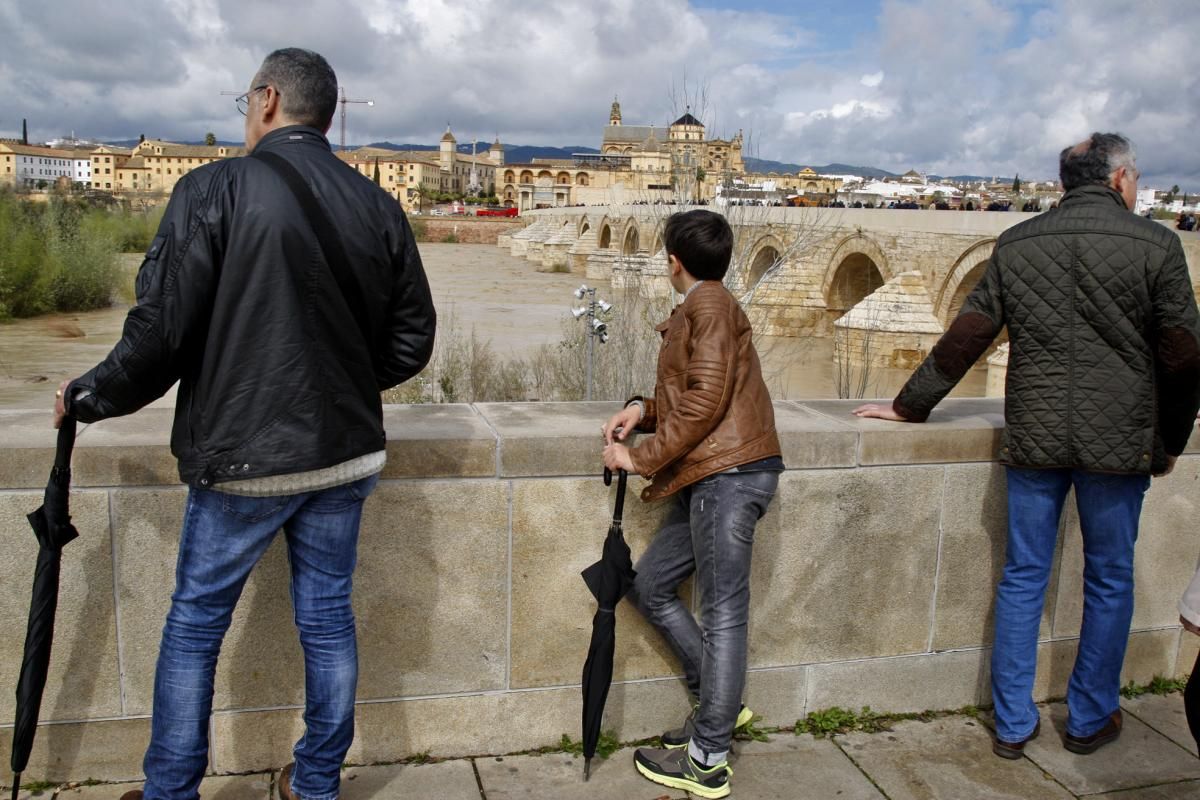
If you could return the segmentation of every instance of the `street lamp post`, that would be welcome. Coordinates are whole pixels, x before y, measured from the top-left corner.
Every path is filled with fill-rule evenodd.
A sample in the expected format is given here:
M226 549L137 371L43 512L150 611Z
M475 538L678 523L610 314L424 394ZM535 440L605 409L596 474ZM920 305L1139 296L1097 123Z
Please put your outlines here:
M588 298L585 306L572 309L572 315L577 319L586 319L585 330L587 341L585 400L590 401L592 397L594 347L597 338L602 345L608 341L607 325L596 316L597 309L606 314L613 308L612 304L596 297L596 288L583 284L573 292L577 299Z

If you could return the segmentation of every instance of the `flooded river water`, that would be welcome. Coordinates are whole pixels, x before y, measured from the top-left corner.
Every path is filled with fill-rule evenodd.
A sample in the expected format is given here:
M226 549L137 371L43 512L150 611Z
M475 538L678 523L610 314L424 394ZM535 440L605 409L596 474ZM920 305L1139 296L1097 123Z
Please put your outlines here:
M442 323L452 319L459 330L490 340L497 355L527 355L543 344L561 341L563 320L570 319L570 308L577 303L571 292L582 282L579 275L540 272L527 260L514 258L492 245L426 244L419 246ZM76 377L102 359L119 337L127 307L116 307L95 312L58 314L0 324L0 409L52 408L54 389L61 380ZM807 399L835 397L832 342L829 338L764 338L760 347L775 399ZM869 395L890 397L910 374L903 370L883 370L874 375ZM986 370L979 368L972 371L954 393L959 396L982 396L986 382ZM172 405L172 392L155 405Z

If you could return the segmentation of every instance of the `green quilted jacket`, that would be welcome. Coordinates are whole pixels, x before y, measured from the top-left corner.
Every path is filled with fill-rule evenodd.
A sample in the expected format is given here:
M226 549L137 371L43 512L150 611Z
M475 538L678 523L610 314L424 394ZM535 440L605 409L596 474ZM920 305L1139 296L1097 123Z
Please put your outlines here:
M1067 467L1118 473L1158 472L1186 446L1200 401L1200 328L1195 297L1180 241L1175 231L1129 212L1118 193L1108 187L1089 185L1068 191L1059 207L1009 229L999 239L983 278L964 303L961 313L894 400L893 408L908 420L923 421L1007 325L1011 342L1005 402L1006 430L1000 461L1024 467Z

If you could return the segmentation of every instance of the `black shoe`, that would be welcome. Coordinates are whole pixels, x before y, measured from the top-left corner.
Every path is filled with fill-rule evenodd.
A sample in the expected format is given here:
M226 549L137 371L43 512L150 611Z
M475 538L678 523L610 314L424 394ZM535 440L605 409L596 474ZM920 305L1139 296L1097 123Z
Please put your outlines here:
M685 720L684 724L680 727L664 733L659 737L665 748L671 749L680 748L686 746L695 732L694 724L695 706L692 711ZM735 732L751 723L754 718L754 713L743 704L736 719L734 727Z
M1093 753L1102 746L1118 739L1121 733L1123 722L1122 711L1119 709L1112 714L1104 727L1096 733L1086 737L1077 737L1067 733L1064 738L1064 745L1066 749L1072 752L1085 755Z
M723 798L730 794L729 780L733 772L726 760L713 767L703 767L691 759L686 748L664 749L640 748L635 751L635 767L644 777L661 785L686 791L692 795L703 798Z
M996 755L1006 759L1014 760L1019 759L1023 756L1025 745L1037 737L1040 732L1040 719L1029 736L1024 739L1017 742L1008 742L995 738L993 744L993 751Z

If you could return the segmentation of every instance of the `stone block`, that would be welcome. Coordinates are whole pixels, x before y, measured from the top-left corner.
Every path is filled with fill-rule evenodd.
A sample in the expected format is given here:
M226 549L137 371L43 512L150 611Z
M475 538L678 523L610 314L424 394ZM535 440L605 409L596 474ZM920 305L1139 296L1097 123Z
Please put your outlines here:
M1190 730L1186 716L1183 693L1166 695L1147 694L1131 699L1122 699L1121 706L1125 714L1132 714L1153 729L1194 755L1198 753L1197 743Z
M744 699L745 704L758 716L762 718L762 725L785 727L804 717L808 709L806 703L809 667L748 670Z
M339 794L344 800L366 800L373 798L435 798L439 800L479 800L480 793L472 763L466 759L432 764L366 767L352 767L343 771Z
M28 765L23 774L23 782L44 781L59 783L70 781L129 781L142 779L142 761L150 737L150 722L148 718L39 725ZM13 728L0 728L0 752L11 753Z
M88 426L79 438L73 457L73 481L80 486L171 486L180 484L177 462L170 450L170 438L174 415L174 408L146 408L133 415L105 420Z
M930 630L943 477L942 467L900 467L863 470L809 470L784 472L775 501L755 532L749 662L752 667L780 666L921 652L926 650ZM922 497L921 503L897 503L900 497Z
M856 464L858 436L851 425L818 413L798 403L780 402L774 405L776 427L784 461L789 469L841 467L852 467Z
M946 717L927 722L914 721L898 723L889 734L852 733L837 739L843 750L887 797L893 800L950 800L991 797L1015 800L1069 800L1073 797L1026 759L1011 761L996 758L991 752L991 734L981 722L965 717Z
M1171 475L1153 480L1144 502L1134 560L1135 588L1135 606L1132 628L1139 629L1176 625L1179 617L1177 605L1180 596L1195 573L1200 547L1195 535L1195 521L1200 515L1200 459L1187 458L1180 461ZM1062 561L1053 631L1056 637L1078 635L1083 607L1083 541L1073 494L1066 503Z
M507 668L506 646L508 559L508 489L498 481L441 481L397 482L383 481L365 504L354 598L358 629L360 662L359 699L377 699L504 688Z
M760 800L792 800L797 797L834 798L841 800L883 800L884 796L832 740L819 740L807 735L797 736L785 732L771 736L771 742L749 742L738 744L729 762L736 772L731 784L738 797Z
M1200 780L1152 786L1114 793L1090 796L1089 800L1192 800L1200 795Z
M1149 631L1136 631L1130 634L1120 681L1122 686L1131 681L1140 684L1148 683L1155 675L1166 675L1174 664L1178 629ZM1034 698L1039 701L1064 698L1066 694L1067 686L1078 649L1078 639L1063 639L1038 644L1038 664L1034 689Z
M878 712L907 713L928 710L946 710L991 703L989 662L990 650L966 650L962 651L809 665L808 670L808 689L807 708L809 712L836 707L858 710L865 705Z
M863 466L901 464L951 463L994 460L999 449L1004 422L1002 398L956 398L943 401L931 414L927 422L919 425L910 423L856 418L850 412L865 401L852 400L804 401L805 406L852 426L860 433L859 464ZM890 403L891 397L877 402Z
M1066 705L1057 703L1040 708L1042 732L1040 736L1026 745L1025 751L1028 758L1060 784L1075 794L1093 794L1200 778L1200 761L1132 715L1125 715L1122 733L1118 740L1104 747L1103 754L1083 757L1066 750L1060 742L1066 728L1067 710Z
M39 718L44 721L119 716L122 712L119 676L116 614L113 597L112 560L108 497L105 492L81 490L70 493L70 512L80 537L63 547L54 640L48 675ZM0 720L10 724L15 716L15 688L18 684L39 545L25 516L43 504L42 492L23 491L0 494L0 549L5 555L6 591L0 593L0 635L6 644L0 655ZM43 486L48 476L52 457L42 470Z
M55 457L57 434L51 425L53 390L47 387L48 403L45 410L0 410L0 486L9 489L44 489ZM77 441L82 442L82 433Z
M588 403L545 403L475 404L478 410L500 437L500 476L507 477L553 476L564 475L600 475L603 469L601 428L610 416L622 408L622 402L604 401Z
M1183 677L1192 673L1200 655L1200 637L1189 633L1185 631L1180 634L1180 641L1173 674L1174 677Z
M564 732L574 738L579 736L580 692L577 687L540 691L465 695L386 702L359 703L356 710L356 738L346 759L348 764L366 764L400 760L423 752L436 757L462 756L483 753L504 754L558 744ZM278 767L291 760L291 748L304 730L300 708L213 714L214 768L220 773L253 771Z
M600 557L617 485L607 489L598 477L586 479L523 481L513 483L512 518L512 647L510 688L578 685L587 650L596 603L580 576L581 571ZM627 600L617 606L615 674L617 680L670 676L680 672L675 660L662 640ZM637 498L643 479L631 479L626 501L624 529L635 562L658 528L666 503L644 504Z
M942 535L933 644L934 651L990 645L993 639L994 591L1003 571L1006 545L1007 499L1004 467L998 464L947 465L941 519ZM1056 552L1042 617L1041 638L1048 638L1051 631L1050 621L1054 606L1059 556Z
M387 464L382 475L383 479L400 478L475 477L495 476L496 469L497 438L488 425L471 406L460 404L431 404L427 405L389 405L384 407L384 425L387 432Z
M623 800L652 796L656 792L675 798L684 797L685 793L656 787L645 779L632 767L633 749L625 749L612 754L608 759L594 758L591 767L591 780L585 783L582 778L584 759L567 753L481 758L475 761L484 795L490 800L540 800L547 797L556 800Z
M364 507L354 599L359 635L360 699L503 688L505 670L507 512L505 487L497 483L399 482L383 481ZM183 492L139 492L117 492L118 550L130 557L122 559L118 584L122 600L122 633L126 670L126 695L130 713L149 713L160 633L169 604L184 496ZM252 573L234 616L217 669L214 708L229 709L300 704L303 700L303 664L289 599L290 576L283 537L277 537ZM453 592L443 589L450 575L454 576ZM452 539L458 547L443 546Z
M199 789L199 795L207 800L271 800L273 775L269 772L249 775L207 777L202 780ZM142 788L142 783L119 785L106 784L91 786L83 786L60 790L57 797L63 800L111 800L115 797L120 797L127 791Z

